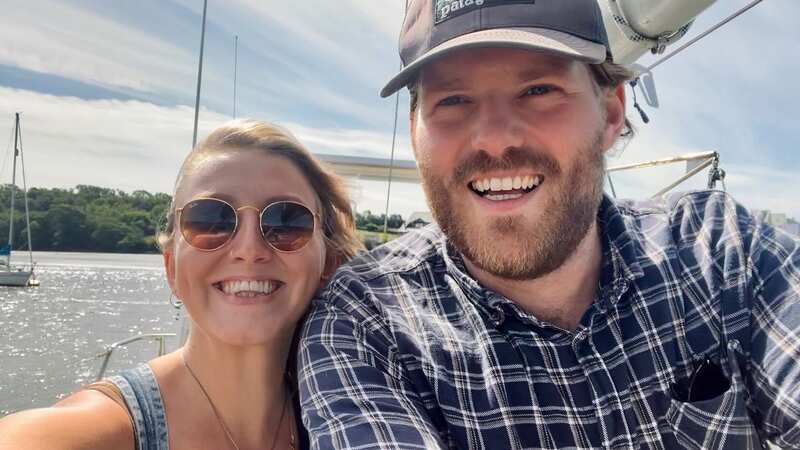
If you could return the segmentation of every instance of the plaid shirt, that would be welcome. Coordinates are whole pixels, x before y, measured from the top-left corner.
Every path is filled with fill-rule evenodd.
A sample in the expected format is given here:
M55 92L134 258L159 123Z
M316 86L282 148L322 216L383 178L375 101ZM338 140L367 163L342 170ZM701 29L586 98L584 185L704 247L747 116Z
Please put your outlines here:
M601 280L595 299L576 330L569 332L535 318L507 299L481 286L468 274L462 260L435 226L406 235L343 266L312 306L299 347L299 380L303 419L315 448L458 448L463 449L668 448L760 448L766 438L783 447L800 448L800 242L762 223L723 193L706 190L648 203L619 203L605 198L598 213L604 253ZM731 387L706 401L678 401L672 385L686 383L698 358L715 359L725 376L695 387L702 392L729 382Z

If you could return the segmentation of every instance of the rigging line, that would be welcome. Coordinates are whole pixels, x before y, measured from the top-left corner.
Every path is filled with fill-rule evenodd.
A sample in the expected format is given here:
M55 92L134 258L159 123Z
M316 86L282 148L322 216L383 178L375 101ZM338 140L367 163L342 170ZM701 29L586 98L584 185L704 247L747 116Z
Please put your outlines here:
M19 126L19 148L22 172L23 184L23 191L27 234L28 242L28 246L31 268L32 271L34 263L33 260L31 234L30 224L29 205L27 191L26 173L25 168L23 145L22 137L21 124Z
M2 177L6 168L11 147L14 137L14 125L13 127L12 125L11 130L9 137L9 141L6 150L2 165L2 168L0 168L0 177Z
M237 118L236 117L236 108L237 92L238 58L238 35L235 35L234 50L234 75L233 98L233 119Z
M718 29L739 16L743 14L764 0L755 0L735 13L696 37L656 62L649 66L645 70L646 72L650 71L659 65L668 60L677 54Z
M617 195L615 189L610 173L606 173L608 184L611 190L611 195L612 193L613 198L617 198Z
M395 94L394 128L393 130L391 152L388 179L387 194L384 218L383 237L385 239L387 238L388 226L389 206L391 189L392 177L397 131L399 100L400 89ZM408 11L408 0L406 0L404 9L406 14ZM401 71L403 67L403 63L401 59L400 66Z
M388 179L387 194L385 210L384 225L383 229L384 237L385 238L388 231L388 227L389 205L391 189L393 167L395 151L398 119L399 101L399 97L400 91L398 90L395 95L394 122L394 126L392 138L391 154L390 161ZM401 70L402 68L402 62L401 64Z

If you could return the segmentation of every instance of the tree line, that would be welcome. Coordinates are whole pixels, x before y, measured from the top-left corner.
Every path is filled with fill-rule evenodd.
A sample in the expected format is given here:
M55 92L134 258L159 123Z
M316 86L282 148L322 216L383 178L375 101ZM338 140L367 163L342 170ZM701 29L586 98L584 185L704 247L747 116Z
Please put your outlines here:
M129 193L119 190L86 185L79 185L72 189L58 189L31 188L28 192L28 201L32 246L35 251L73 251L139 253L156 253L155 236L157 228L163 224L171 198L168 194L139 190ZM24 197L20 189L15 188L14 250L27 249L27 232L24 211ZM0 241L5 242L8 235L10 198L12 190L11 185L5 185L0 188Z
M386 215L382 214L379 215L373 214L370 210L366 210L362 213L355 212L356 228L360 230L372 231L375 232L383 231ZM390 214L386 223L388 230L398 230L403 226L405 222L400 214Z
M158 251L155 239L156 232L164 226L171 196L164 193L155 193L139 190L128 193L120 190L87 185L79 185L70 189L50 188L31 188L28 192L28 201L32 246L35 251L71 251L125 253L154 253ZM16 187L13 250L27 250L27 233L23 192ZM5 243L8 236L12 185L0 185L0 243ZM356 213L356 224L358 229L370 231L383 231L385 214L376 215L367 210L362 213ZM400 229L403 225L403 218L398 214L389 214L388 229Z

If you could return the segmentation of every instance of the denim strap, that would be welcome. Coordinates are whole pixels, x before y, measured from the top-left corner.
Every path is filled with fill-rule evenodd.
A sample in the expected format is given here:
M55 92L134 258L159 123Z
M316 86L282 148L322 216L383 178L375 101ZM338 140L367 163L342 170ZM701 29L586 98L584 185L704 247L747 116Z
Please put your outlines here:
M133 421L135 445L136 450L168 450L168 434L165 411L158 384L152 371L146 363L135 368L126 370L108 379L118 386L122 393Z

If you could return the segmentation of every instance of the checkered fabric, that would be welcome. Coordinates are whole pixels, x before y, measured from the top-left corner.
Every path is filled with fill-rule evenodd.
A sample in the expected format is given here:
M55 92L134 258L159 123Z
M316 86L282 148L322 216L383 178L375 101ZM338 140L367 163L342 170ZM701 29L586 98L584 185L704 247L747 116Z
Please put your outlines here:
M754 217L723 192L701 191L646 203L603 201L598 216L604 255L597 296L576 330L567 331L537 319L507 299L482 287L468 274L462 260L435 225L400 238L343 266L312 305L299 346L299 380L303 419L315 448L382 449L454 448L465 449L613 449L760 448L767 439L784 448L800 448L800 241ZM688 379L696 361L707 356L717 361L731 387L709 400L682 402L673 393L672 385Z

